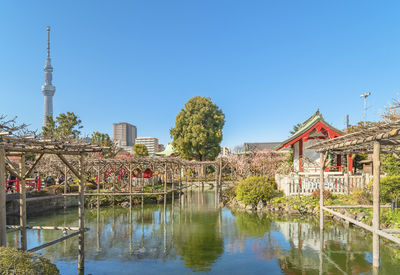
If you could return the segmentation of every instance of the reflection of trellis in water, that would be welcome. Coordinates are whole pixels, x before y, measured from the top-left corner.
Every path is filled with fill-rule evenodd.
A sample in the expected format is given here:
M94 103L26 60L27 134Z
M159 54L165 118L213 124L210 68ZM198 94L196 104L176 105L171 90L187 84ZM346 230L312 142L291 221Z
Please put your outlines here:
M372 243L373 249L373 267L377 270L380 264L380 246L379 248L380 236L400 245L400 238L393 234L400 234L400 230L392 229L389 230L381 229L380 218L380 185L380 178L381 168L380 153L386 153L395 154L400 152L400 120L390 123L386 123L373 127L365 127L361 131L349 134L326 141L321 142L311 146L309 148L320 152L321 165L320 170L320 182L324 183L325 179L324 175L325 165L328 154L337 154L335 155L360 153L367 154L372 154L373 166L373 205L361 206L355 206L358 208L372 208L373 212L372 226L366 224L344 215L332 209L335 208L354 208L354 206L332 206L328 207L324 206L324 188L320 188L320 230L323 231L324 227L324 211L328 212L334 215L373 233L373 239Z
M320 232L311 224L295 222L275 222L274 225L278 231L282 233L287 241L292 240L295 246L297 247L295 240L299 241L300 240L302 241L301 244L309 247L318 252L320 248L319 246ZM330 231L324 231L324 240L332 240L340 242L345 242L349 232L343 228L341 229L335 227L331 227Z
M324 189L328 190L334 194L350 194L353 190L358 189L362 189L367 187L369 182L372 177L367 175L357 176L350 176L346 174L344 175L329 175L324 178ZM286 192L286 195L311 195L314 191L319 190L319 186L320 180L319 176L305 175L290 175L290 181L288 185L288 192Z
M84 233L87 230L84 225L84 185L85 157L88 153L101 152L103 149L95 145L77 141L71 141L65 140L62 142L51 140L41 140L33 138L13 137L9 136L9 133L0 133L0 246L6 246L7 242L6 234L8 229L11 231L19 230L21 234L21 250L27 250L27 238L26 229L52 230L75 231L62 237L30 249L28 251L35 251L54 244L77 235L79 236L79 245L78 268L83 271L84 265ZM60 161L71 168L71 170L80 181L78 194L79 200L78 214L79 218L77 227L41 226L27 226L26 213L26 180L34 170L44 155L52 155L57 156ZM20 182L19 199L19 225L13 226L6 226L6 188L5 175L6 171L17 178ZM72 167L66 156L71 156L79 156L79 165L76 169ZM35 158L32 164L26 163L26 154L34 155ZM17 165L8 158L10 157L19 158L19 165Z

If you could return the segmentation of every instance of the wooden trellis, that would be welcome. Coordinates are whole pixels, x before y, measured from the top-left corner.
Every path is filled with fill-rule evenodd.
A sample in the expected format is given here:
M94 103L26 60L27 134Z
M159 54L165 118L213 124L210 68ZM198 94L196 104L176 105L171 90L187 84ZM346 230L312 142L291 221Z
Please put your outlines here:
M6 218L6 200L5 177L6 171L18 178L21 182L19 197L19 213L20 217L19 226L7 226L12 230L21 230L21 250L27 250L27 239L26 230L34 227L28 227L26 221L26 195L25 180L34 170L44 155L54 155L69 168L72 173L80 180L78 196L79 196L79 204L78 211L79 221L78 228L63 228L63 230L73 230L74 232L63 237L33 248L28 250L35 251L74 236L79 235L79 246L78 267L79 271L84 269L84 232L87 230L84 225L84 206L85 156L90 153L101 152L102 148L91 144L77 141L71 142L64 140L63 142L52 140L41 140L33 138L8 136L8 133L1 133L0 136L0 246L6 246L7 242L6 235L7 231ZM74 167L65 156L79 156L79 167ZM36 156L35 159L31 164L27 164L26 159L27 154L32 154ZM19 157L19 166L15 165L9 158L10 156ZM61 230L56 226L46 226L41 229L56 230Z
M400 239L393 234L400 234L400 230L385 230L380 228L380 195L380 172L381 168L380 153L390 153L397 154L400 150L400 121L395 122L387 123L373 127L366 127L360 131L318 143L309 147L310 148L320 152L320 161L321 165L320 170L320 228L323 232L324 224L324 211L328 212L336 216L344 219L373 233L373 267L378 269L380 259L379 244L381 236L400 245ZM324 187L324 179L325 161L328 154L354 154L357 153L365 153L372 154L373 160L373 217L372 226L357 221L339 213L333 210L336 206L328 207L324 206L324 199L323 195ZM354 206L337 206L337 208L354 208Z

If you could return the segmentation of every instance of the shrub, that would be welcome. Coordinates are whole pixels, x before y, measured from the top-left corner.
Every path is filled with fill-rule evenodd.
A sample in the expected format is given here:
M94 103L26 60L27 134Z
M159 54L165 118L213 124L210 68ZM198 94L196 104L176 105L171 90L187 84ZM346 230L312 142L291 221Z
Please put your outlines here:
M314 191L311 196L316 199L319 199L320 197L320 189L318 189ZM324 190L324 200L327 199L329 199L331 196L331 192L329 190L325 189Z
M257 204L261 200L266 202L273 198L275 193L274 182L270 181L265 177L259 177L251 176L241 181L238 185L236 191L236 198L247 205L250 204Z
M359 204L371 204L372 200L372 196L370 190L370 188L363 188L361 189L354 189L352 192L352 196L355 202Z
M394 199L398 198L400 195L400 176L396 175L392 175L394 176L387 176L381 179L380 184L380 198L381 202L390 202Z
M41 274L52 275L59 274L59 271L55 265L51 263L48 259L38 256L33 253L20 251L16 249L4 247L0 247L0 274Z

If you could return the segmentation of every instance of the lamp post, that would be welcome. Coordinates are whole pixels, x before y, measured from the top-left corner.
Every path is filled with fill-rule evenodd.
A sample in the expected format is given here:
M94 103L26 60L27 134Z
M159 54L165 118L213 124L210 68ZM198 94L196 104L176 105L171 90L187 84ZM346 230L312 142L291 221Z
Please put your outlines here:
M361 94L360 97L360 98L364 98L364 126L366 123L366 119L367 103L367 97L371 95L371 93L369 92L365 93L365 92Z

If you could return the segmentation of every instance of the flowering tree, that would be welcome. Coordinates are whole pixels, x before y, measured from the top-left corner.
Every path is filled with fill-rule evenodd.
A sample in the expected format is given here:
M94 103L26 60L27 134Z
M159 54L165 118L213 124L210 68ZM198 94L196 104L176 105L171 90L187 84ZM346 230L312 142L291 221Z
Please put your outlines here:
M291 166L288 161L290 156L287 154L270 150L264 150L262 151L257 151L246 154L234 154L227 156L226 160L229 164L229 166L233 171L237 179L243 179L249 176L260 176L273 177L277 173L290 173Z

